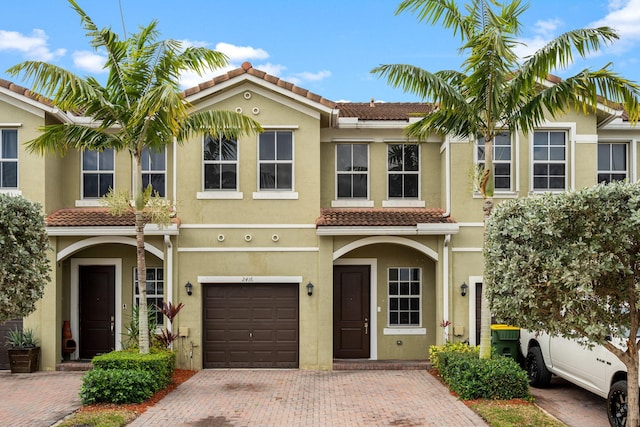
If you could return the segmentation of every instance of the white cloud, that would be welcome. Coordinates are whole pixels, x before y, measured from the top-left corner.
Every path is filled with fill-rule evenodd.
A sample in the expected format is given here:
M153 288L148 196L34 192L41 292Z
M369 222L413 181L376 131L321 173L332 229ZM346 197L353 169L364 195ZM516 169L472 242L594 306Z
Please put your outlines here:
M267 73L268 74L279 77L284 79L283 75L286 68L285 66L278 64L273 64L268 62L268 63L258 65L254 65L254 68L258 69Z
M331 76L331 72L326 70L325 70L314 73L308 72L304 72L295 74L295 76L304 81L318 81L322 80Z
M186 39L179 40L180 44L181 42L183 48L194 47L206 47L210 44L208 42L200 41L194 41Z
M531 38L524 38L519 40L520 44L514 49L519 58L523 59L531 55L544 46L555 37L555 33L564 23L558 19L550 19L548 20L540 20L535 23L533 30L536 35Z
M270 55L264 50L259 48L257 49L250 46L237 46L227 43L221 42L216 45L215 50L219 51L227 55L231 63L243 62L254 59L261 60L267 59Z
M603 18L589 25L594 27L603 26L610 26L618 32L620 39L615 46L623 50L631 48L636 41L640 41L640 25L637 24L640 22L640 0L630 0L626 1L618 0L610 0L608 5L609 13Z
M85 71L92 73L103 73L108 71L103 68L108 58L105 57L90 51L77 51L72 54L74 65L78 68Z
M40 29L34 29L31 35L24 35L18 32L10 31L0 30L0 51L16 51L22 53L25 58L29 60L46 61L51 61L66 54L66 49L58 49L52 50L48 47L47 42L48 37L44 31Z

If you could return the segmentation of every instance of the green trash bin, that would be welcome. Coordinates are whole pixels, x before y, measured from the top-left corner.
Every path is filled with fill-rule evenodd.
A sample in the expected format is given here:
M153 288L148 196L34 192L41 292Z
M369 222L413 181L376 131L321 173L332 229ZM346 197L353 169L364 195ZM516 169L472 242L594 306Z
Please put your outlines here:
M496 350L497 354L507 357L510 357L517 361L520 333L520 328L515 327L504 324L493 324L491 327L491 339L492 345Z

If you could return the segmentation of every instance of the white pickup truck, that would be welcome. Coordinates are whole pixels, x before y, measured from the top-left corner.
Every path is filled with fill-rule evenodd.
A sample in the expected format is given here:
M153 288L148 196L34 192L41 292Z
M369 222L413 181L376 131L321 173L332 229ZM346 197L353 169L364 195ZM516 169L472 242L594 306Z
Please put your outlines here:
M595 346L590 349L573 340L561 337L535 333L522 329L520 335L520 349L525 358L525 365L531 387L543 388L548 386L553 374L607 399L607 409L609 421L612 426L620 427L625 426L627 409L626 399L627 387L627 374L625 365L613 354L601 346Z

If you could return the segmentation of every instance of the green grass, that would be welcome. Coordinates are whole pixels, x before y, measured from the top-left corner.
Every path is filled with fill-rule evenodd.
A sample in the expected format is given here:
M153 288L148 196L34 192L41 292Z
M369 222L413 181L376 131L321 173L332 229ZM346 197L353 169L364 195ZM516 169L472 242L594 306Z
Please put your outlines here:
M106 410L87 412L77 412L59 424L58 427L90 426L95 427L122 427L134 420L138 415L133 411L129 410L109 409L111 410Z
M488 424L493 427L566 427L565 424L551 417L531 403L520 402L516 403L508 401L477 400L469 403L469 407L475 412L485 419Z

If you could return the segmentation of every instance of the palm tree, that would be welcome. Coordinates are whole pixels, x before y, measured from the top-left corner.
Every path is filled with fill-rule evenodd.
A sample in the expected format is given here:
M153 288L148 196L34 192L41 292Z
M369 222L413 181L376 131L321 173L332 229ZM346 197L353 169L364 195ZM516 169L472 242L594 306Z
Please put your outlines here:
M63 155L68 149L128 151L134 161L133 207L129 204L130 197L117 198L112 191L109 205L112 213L119 214L126 210L134 211L137 248L137 261L140 299L139 322L139 345L141 353L149 353L149 335L146 290L146 269L144 243L144 227L147 222L168 222L168 206L151 198L151 187L142 188L142 155L144 148L157 152L172 142L182 143L194 135L208 133L214 136L234 138L242 134L262 131L258 123L236 112L216 111L190 112L190 106L181 95L178 79L181 72L191 70L199 73L227 65L227 58L223 54L209 49L192 47L184 48L178 40L158 40L157 22L153 21L128 38L121 39L109 28L99 29L74 0L68 0L71 6L78 14L91 45L106 52L108 76L104 87L93 77L82 78L64 69L45 62L27 61L14 66L7 71L15 76L23 73L24 78L32 81L33 91L49 99L60 110L79 113L94 120L91 124L49 124L43 127L40 135L27 143L28 150L39 153L53 152ZM148 206L160 206L161 209L149 209Z
M577 74L551 86L542 85L552 70L569 66L575 53L583 57L618 39L617 33L609 27L578 29L564 33L520 63L515 50L519 43L517 39L521 27L519 18L529 6L520 0L503 3L492 0L472 0L462 11L455 0L403 0L395 13L410 12L416 14L419 20L431 24L441 23L444 28L452 30L453 36L461 38L460 51L466 55L460 71L448 70L429 72L418 67L404 64L382 65L372 70L374 74L386 78L389 84L415 94L422 99L437 103L439 109L406 128L406 135L420 139L434 133L460 137L483 138L485 142L485 167L478 187L484 199L483 214L486 223L492 211L494 190L493 145L494 137L503 129L527 133L535 129L549 113L553 118L571 108L587 112L595 110L602 97L609 102L622 103L632 123L638 120L640 86L612 72L609 65L597 70L584 69ZM490 315L485 286L482 293L482 308L480 353L482 358L490 358Z

